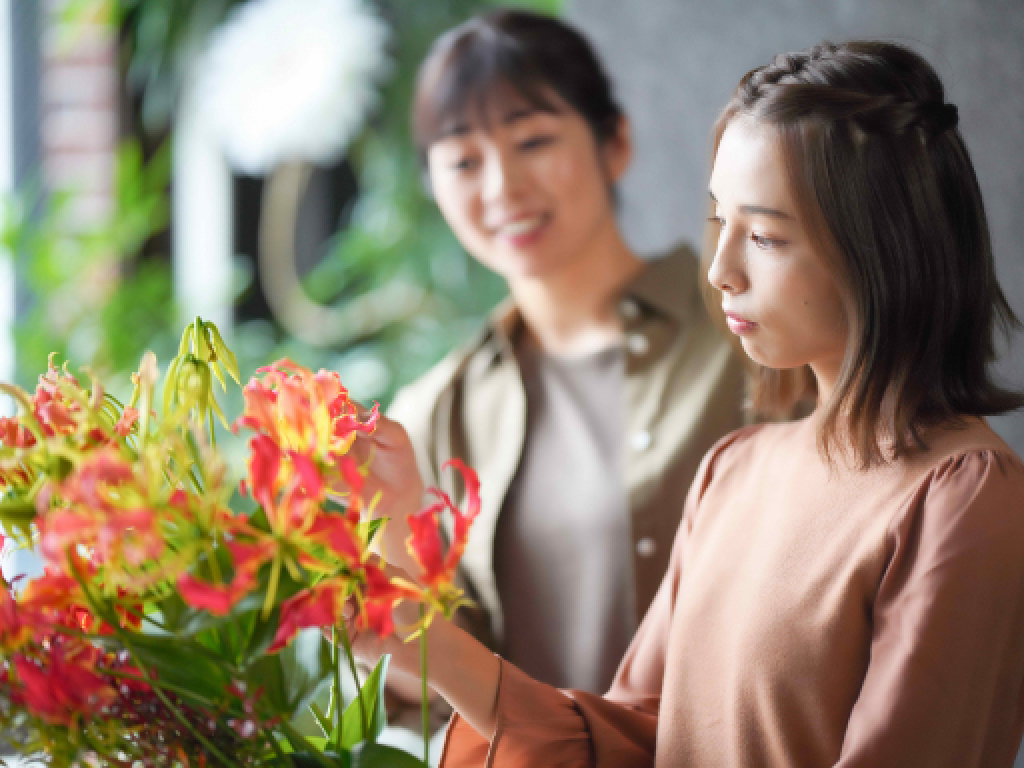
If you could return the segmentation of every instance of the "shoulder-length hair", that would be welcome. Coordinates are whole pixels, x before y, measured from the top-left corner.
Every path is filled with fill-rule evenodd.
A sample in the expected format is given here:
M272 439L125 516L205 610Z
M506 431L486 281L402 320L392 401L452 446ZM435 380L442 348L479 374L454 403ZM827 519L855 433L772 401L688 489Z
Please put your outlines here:
M744 75L716 124L713 137L715 153L727 124L738 117L752 118L775 129L801 217L824 258L829 260L843 293L850 327L846 353L835 388L823 408L818 446L827 458L833 449L851 452L858 466L868 467L926 447L925 432L930 426L962 424L964 417L990 415L1022 407L1024 396L1001 388L992 379L987 366L996 358L995 333L1020 326L997 282L986 215L978 181L958 125L958 109L947 102L938 74L921 56L903 46L882 42L850 42L841 44L824 43L800 52L777 55L771 64ZM807 368L783 371L756 367L752 404L762 412L782 412L814 392L814 379ZM706 240L705 259L714 255L711 235Z

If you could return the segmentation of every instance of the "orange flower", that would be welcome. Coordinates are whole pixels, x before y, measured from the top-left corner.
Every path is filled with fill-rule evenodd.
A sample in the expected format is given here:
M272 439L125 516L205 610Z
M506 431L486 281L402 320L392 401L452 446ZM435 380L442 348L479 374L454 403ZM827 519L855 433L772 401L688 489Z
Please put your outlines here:
M44 433L48 438L58 434L64 435L73 433L77 427L77 416L81 410L81 405L68 398L61 390L64 385L80 389L77 379L65 370L58 369L53 362L53 355L51 355L47 372L39 377L38 385L32 400L33 412L42 427Z
M466 513L462 512L443 491L433 488L429 491L438 498L437 502L408 517L411 534L407 540L409 552L422 569L422 583L432 588L453 585L456 569L467 544L470 525L480 511L479 480L476 472L456 458L445 463L442 469L451 467L458 471L462 477L467 496ZM439 516L446 508L453 516L453 533L452 540L445 554Z
M258 450L264 457L270 453L270 445L275 446L279 457L276 472L284 478L298 477L298 488L310 498L323 501L326 488L345 470L341 461L357 435L372 433L380 411L376 404L365 422L358 420L356 406L350 399L337 374L322 370L315 374L287 359L283 359L256 372L264 378L254 378L244 389L245 409L235 426L249 428L258 434L251 445L254 453ZM262 443L255 442L261 436Z
M62 564L68 551L83 546L93 549L93 560L100 565L137 567L160 556L165 548L158 527L160 517L148 504L148 492L142 480L136 476L136 468L120 456L116 450L101 450L89 456L61 483L38 497L41 551L50 563ZM60 506L49 509L52 498L57 499Z

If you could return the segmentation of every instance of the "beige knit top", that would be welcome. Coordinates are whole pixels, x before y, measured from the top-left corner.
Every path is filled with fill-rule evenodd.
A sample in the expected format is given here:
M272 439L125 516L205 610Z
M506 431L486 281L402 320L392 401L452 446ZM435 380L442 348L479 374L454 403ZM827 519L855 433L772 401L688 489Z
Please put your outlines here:
M868 472L825 464L816 451L814 423L751 426L726 437L706 456L689 495L667 575L606 696L560 691L539 683L504 662L497 704L497 726L490 745L455 716L442 765L511 768L550 766L744 768L756 766L870 768L1012 766L1024 725L1024 464L984 421L972 420L967 428L930 434L928 452Z

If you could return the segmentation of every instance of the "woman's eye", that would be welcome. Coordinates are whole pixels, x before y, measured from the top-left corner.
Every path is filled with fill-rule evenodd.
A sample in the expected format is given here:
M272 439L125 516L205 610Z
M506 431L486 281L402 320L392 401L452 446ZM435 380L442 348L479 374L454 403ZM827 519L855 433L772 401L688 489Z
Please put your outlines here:
M476 158L469 157L465 158L462 158L451 164L452 169L458 171L471 171L479 164Z
M713 224L720 226L720 227L725 225L725 220L721 216L715 215L711 215L713 216L708 217L707 221Z
M769 249L776 248L784 244L784 241L755 233L751 233L751 239L757 247L764 249Z
M554 136L537 136L523 141L519 143L519 148L523 150L530 150L544 147L554 142Z

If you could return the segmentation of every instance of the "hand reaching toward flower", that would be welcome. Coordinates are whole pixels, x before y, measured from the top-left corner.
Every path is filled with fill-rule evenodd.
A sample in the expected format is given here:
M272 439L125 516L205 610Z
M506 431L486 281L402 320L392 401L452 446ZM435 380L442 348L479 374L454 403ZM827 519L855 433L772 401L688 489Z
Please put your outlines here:
M490 739L495 727L495 708L500 677L501 661L488 648L443 615L438 615L425 630L428 659L428 685L441 696L475 729L485 738ZM356 607L350 604L344 613L352 641L353 656L372 668L383 654L390 654L389 684L394 684L411 698L419 686L420 664L420 643L404 641L395 634L381 636L374 632L359 629ZM420 618L419 608L414 602L402 602L394 609L394 620L399 627L414 625ZM378 560L373 563L392 581L408 581L408 574L399 568Z
M371 512L374 518L387 518L389 522L383 528L377 551L392 565L402 569L409 574L419 574L420 568L409 554L406 543L409 536L408 517L420 509L424 496L424 485L419 473L410 439L401 424L384 416L379 416L373 434L360 436L353 445L349 453L361 467L368 467L368 473L363 480L362 496L368 500L378 499ZM364 419L370 411L358 406L359 418Z

